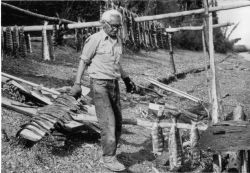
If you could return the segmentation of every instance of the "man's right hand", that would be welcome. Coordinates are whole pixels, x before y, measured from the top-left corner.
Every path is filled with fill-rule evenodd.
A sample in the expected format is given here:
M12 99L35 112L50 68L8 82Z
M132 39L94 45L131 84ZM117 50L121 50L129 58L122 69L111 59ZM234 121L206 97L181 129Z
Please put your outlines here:
M77 99L81 97L82 89L81 88L81 84L77 83L75 83L71 89L69 95L73 96L76 100Z

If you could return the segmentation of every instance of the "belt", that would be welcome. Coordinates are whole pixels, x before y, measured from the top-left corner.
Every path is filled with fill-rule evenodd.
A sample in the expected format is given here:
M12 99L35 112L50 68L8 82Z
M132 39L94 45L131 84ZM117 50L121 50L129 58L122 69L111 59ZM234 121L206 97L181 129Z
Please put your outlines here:
M93 81L102 81L113 82L117 82L119 80L117 79L103 79L91 78Z

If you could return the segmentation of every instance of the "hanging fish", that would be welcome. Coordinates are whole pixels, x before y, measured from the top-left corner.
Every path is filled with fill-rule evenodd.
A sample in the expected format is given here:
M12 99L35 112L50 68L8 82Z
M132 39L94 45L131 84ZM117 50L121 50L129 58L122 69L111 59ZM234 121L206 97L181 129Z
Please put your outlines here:
M149 43L148 30L145 20L143 23L144 32L145 44L145 49L148 50L149 48Z
M12 28L8 27L6 29L6 43L5 41L6 45L6 52L9 56L10 55L13 53L13 42L11 29Z
M52 36L51 35L53 34L52 31L47 31L47 37L49 50L49 54L52 61L55 61L54 44L53 46Z
M18 57L19 51L19 30L17 26L14 26L13 31L13 52L14 56Z
M135 28L136 33L136 37L135 38L137 39L135 39L137 47L140 48L142 40L141 39L140 26L139 22L135 22L136 26L136 30Z
M157 40L157 32L155 22L152 22L151 28L152 26L152 32L154 43L155 49L158 49L159 48Z
M5 56L5 35L3 30L3 26L1 29L1 53L2 57L1 55L1 59L2 61Z
M129 27L130 33L129 31L130 35L130 40L132 44L133 42L133 45L135 45L134 32L134 27L133 29L134 25L134 20L132 15L133 14L129 12L128 16L129 20L129 24L130 28Z
M164 138L162 130L162 128L160 127L158 122L154 122L152 128L151 137L152 135L152 143L153 153L157 155L161 155L163 151L164 147Z
M42 31L42 54L43 60L50 60L49 49L48 41L47 36L47 30L46 30L48 23L49 22L45 21L44 24Z
M190 133L190 143L192 160L193 165L197 165L200 161L200 152L198 148L198 143L199 137L200 139L199 132L197 126L197 122L192 122L192 125Z
M19 47L20 52L20 56L24 58L25 56L26 58L27 53L26 42L24 33L24 29L23 26L22 26L19 31L20 48Z
M149 41L149 46L154 49L153 41L152 36L151 25L151 21L148 21L147 24L148 31Z
M32 47L30 35L28 32L26 35L25 33L25 38L26 42L25 40L26 44L27 52L30 53L32 53Z
M53 46L56 46L57 44L57 40L56 42L57 38L57 28L56 24L53 24L53 26L51 38Z
M182 165L183 161L182 156L183 158L183 151L181 138L179 130L176 125L177 123L177 122L176 118L173 118L173 122L169 135L169 143L168 145L169 149L169 153L170 169L173 170L177 169Z

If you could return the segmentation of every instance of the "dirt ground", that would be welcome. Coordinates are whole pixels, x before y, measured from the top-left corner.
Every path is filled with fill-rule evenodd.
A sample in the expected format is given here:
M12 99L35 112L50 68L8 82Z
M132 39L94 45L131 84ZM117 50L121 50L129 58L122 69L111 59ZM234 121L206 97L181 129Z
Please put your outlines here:
M99 161L101 154L101 149L99 141L99 135L86 132L68 137L65 141L56 140L56 137L50 136L45 138L30 148L25 147L15 136L21 125L28 122L30 118L18 113L2 108L2 169L2 173L13 172L79 172L109 172L100 165ZM2 71L22 78L47 87L56 88L64 86L71 86L74 81L74 77L78 63L79 54L74 49L67 47L56 47L56 62L46 62L42 61L40 43L33 43L33 48L34 52L28 55L25 59L9 57L5 57L2 62ZM237 104L243 105L245 113L250 117L250 63L238 55L230 53L231 54L216 54L215 57L217 62L225 60L218 64L218 76L221 88L222 101L225 113L230 113ZM123 125L123 133L117 153L119 159L127 168L127 172L153 172L152 167L156 159L152 152L152 148L150 130L145 128L136 126ZM134 53L127 51L122 62L124 68L135 82L145 86L150 85L144 78L161 78L166 77L170 74L169 55L167 51L162 50L151 52L142 51L138 53ZM189 74L183 78L173 82L169 85L186 92L192 95L208 101L206 81L206 72ZM203 53L184 50L175 50L174 55L176 66L178 72L196 67L202 67L204 63ZM147 110L148 104L134 101L130 102L129 98L134 98L138 96L125 93L125 85L120 81L123 108L122 111L124 117L139 117L139 109ZM164 100L187 108L191 105L196 105L188 100L169 93L169 97ZM190 160L187 155L185 162L186 168L185 172L189 172L193 170L189 167ZM84 75L84 85L89 86L88 75Z

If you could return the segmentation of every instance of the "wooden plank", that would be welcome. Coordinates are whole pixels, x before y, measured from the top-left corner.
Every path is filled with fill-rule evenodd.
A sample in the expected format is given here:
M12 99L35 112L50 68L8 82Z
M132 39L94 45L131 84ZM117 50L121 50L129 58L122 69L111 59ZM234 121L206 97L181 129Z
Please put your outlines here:
M15 81L12 80L10 83L15 86L28 95L29 95L36 98L37 99L47 104L52 104L51 100L49 100L51 99L43 95L36 92L37 91L28 90L30 89L20 84Z
M187 93L171 87L164 84L156 80L152 79L146 79L146 80L155 85L165 90L170 91L182 96L191 100L198 103L201 102L202 102L202 100L189 94L187 94Z
M2 72L1 75L8 78L21 82L25 83L34 87L40 87L42 91L43 90L44 90L48 92L53 94L58 95L61 93L57 91L49 88L45 87L39 85L25 80L14 76L12 75L10 75L6 73Z
M233 151L246 150L250 150L250 123L248 122L246 126L231 126L233 125L228 126L222 125L210 126L206 131L201 134L201 137L198 144L200 149L205 150L211 150L217 153L223 151Z

